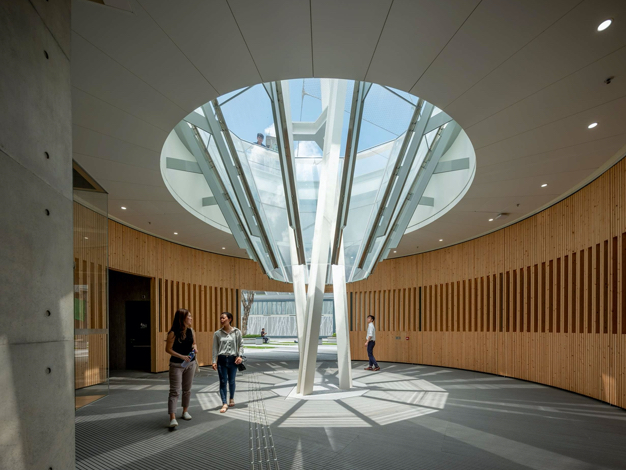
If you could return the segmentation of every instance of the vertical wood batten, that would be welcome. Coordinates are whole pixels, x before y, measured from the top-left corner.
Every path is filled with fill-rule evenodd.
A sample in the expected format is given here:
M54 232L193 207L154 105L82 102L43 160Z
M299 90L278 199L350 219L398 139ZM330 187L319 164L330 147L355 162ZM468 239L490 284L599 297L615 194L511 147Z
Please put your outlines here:
M152 298L157 307L152 307L152 345L153 355L152 372L166 371L169 358L164 350L165 339L172 322L174 313L179 308L186 308L192 311L199 349L199 364L210 364L213 332L219 327L218 315L226 309L236 315L236 289L281 292L292 292L292 285L269 280L260 270L257 264L250 260L228 257L181 246L143 233L108 219L109 268L154 279Z
M348 291L362 293L403 289L421 291L421 318L418 309L409 308L408 326L419 325L408 341L394 340L402 334L401 328L388 323L378 324L389 333L381 338L377 360L405 362L407 356L413 362L486 371L543 383L581 393L626 408L626 161L622 160L594 181L570 197L525 220L480 238L435 251L381 262L367 280L348 285ZM365 359L365 352L356 343L352 350L353 359ZM391 318L397 315L392 304L384 317ZM356 313L354 323L360 321Z

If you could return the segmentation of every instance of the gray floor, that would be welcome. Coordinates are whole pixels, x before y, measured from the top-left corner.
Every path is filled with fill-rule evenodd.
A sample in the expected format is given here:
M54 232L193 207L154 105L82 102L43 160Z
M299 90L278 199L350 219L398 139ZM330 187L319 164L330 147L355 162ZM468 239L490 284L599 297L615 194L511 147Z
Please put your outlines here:
M194 418L189 422L181 420L176 431L169 431L166 410L168 387L167 374L124 373L112 377L109 396L76 412L77 469L251 469L559 469L626 468L626 411L565 391L517 380L467 371L425 366L381 363L382 370L375 373L364 371L362 362L353 362L354 392L343 393L335 387L336 362L333 347L321 346L315 399L305 400L287 398L297 378L297 353L294 348L248 350L248 371L238 377L237 406L221 416L218 411L217 373L204 368L195 377L190 413Z

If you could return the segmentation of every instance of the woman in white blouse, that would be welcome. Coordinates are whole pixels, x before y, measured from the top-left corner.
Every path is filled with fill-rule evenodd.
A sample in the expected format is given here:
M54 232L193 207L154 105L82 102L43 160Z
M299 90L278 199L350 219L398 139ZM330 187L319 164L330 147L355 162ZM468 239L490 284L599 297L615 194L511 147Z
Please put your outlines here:
M230 312L223 312L220 317L220 322L223 327L214 333L212 359L212 368L218 371L220 383L220 394L223 404L220 413L226 412L229 406L235 406L234 398L235 390L235 379L238 368L236 366L242 362L243 348L243 342L240 330L232 326L233 316ZM227 384L229 391L230 400L227 404Z

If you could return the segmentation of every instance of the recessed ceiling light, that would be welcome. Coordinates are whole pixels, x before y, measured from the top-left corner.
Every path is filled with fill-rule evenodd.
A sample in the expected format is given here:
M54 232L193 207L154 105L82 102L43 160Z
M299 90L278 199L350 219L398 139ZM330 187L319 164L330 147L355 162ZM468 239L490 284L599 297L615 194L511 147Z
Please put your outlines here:
M227 248L223 247L221 248L224 250Z
M488 220L490 221L489 222L493 221L495 219L492 218Z
M394 253L396 253L398 252L394 250Z
M443 239L440 239L439 242L443 242Z
M121 206L122 211L123 210L126 210L127 208L123 206Z
M87 240L88 238L89 237L85 237L83 238Z
M174 232L174 235L178 235L178 232Z
M590 129L594 128L599 124L596 122L589 124L588 127Z
M544 187L547 187L547 184L545 183L541 185L542 189Z
M604 21L597 27L598 32L599 31L603 31L607 29L612 23L612 19L608 19Z

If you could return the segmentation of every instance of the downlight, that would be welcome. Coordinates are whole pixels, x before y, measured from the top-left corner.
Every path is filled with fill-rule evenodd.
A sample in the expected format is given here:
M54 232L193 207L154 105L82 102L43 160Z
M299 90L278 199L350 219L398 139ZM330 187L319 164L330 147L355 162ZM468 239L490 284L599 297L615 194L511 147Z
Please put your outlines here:
M608 19L604 21L597 27L598 32L599 31L603 31L607 29L612 23L612 19Z

